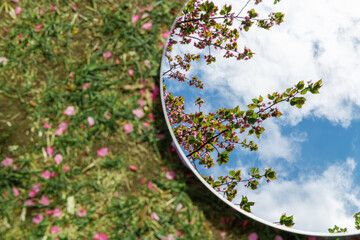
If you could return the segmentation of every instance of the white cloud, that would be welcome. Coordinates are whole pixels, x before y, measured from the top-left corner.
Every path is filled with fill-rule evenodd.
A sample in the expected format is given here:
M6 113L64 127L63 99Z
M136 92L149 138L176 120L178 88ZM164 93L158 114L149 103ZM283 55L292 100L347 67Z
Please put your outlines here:
M341 227L348 227L349 232L354 231L354 220L352 216L360 207L360 192L352 178L352 174L356 166L355 160L349 157L344 163L332 165L322 173L313 175L303 175L300 179L288 181L284 180L276 180L254 191L241 189L239 193L247 195L250 201L254 201L256 205L252 208L254 215L271 222L278 222L282 213L289 215L294 215L295 226L293 228L305 231L322 232L327 232L327 229L334 226L335 224ZM237 201L242 197L240 195Z

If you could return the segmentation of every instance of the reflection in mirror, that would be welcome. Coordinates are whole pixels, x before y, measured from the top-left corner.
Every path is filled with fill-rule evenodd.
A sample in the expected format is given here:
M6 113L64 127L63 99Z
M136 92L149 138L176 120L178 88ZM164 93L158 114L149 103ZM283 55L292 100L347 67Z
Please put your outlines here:
M171 128L181 149L195 169L218 193L241 209L270 223L287 226L297 230L324 234L342 232L357 234L360 227L360 170L358 164L360 157L360 61L360 1L350 0L345 2L332 0L272 1L267 0L231 1L217 0L209 1L191 0L184 8L172 30L162 62L163 99Z

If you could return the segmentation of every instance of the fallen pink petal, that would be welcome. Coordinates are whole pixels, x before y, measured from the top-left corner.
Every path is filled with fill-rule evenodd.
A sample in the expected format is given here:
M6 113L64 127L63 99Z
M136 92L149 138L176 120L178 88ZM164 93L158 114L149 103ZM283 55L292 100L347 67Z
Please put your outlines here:
M160 219L158 215L154 212L151 213L151 218L156 221L159 221Z
M46 213L48 215L50 215L54 213L54 211L52 210L47 210Z
M146 60L145 59L144 63L147 67L151 67L150 61Z
M108 153L108 148L102 148L97 150L97 155L101 157L103 157L107 155Z
M93 240L108 240L108 238L107 234L103 233L96 233L94 236Z
M50 171L46 170L47 171L44 171L41 173L42 177L48 180L50 179L51 175Z
M39 14L42 15L44 14L44 9L42 8L39 10Z
M57 208L55 208L53 212L54 217L58 217L57 218L61 217L62 212L61 209Z
M25 203L26 206L31 206L36 205L34 204L36 203L31 200L26 200Z
M136 117L141 118L145 115L142 109L134 109L132 112Z
M248 235L248 240L257 240L258 238L258 234L255 232L253 232Z
M12 188L14 196L17 197L18 197L20 193L19 190L15 187L13 187L13 190Z
M76 113L75 107L73 106L68 106L64 112L64 115L69 116L75 115Z
M48 123L44 123L43 126L45 129L50 129L50 125Z
M130 123L126 123L124 126L124 131L129 134L130 133L133 131L133 125Z
M162 36L165 40L166 39L170 36L170 31L168 30L164 32L163 32Z
M140 19L140 15L137 14L133 16L131 21L133 22L131 23L135 23Z
M2 161L2 166L4 167L8 167L12 165L13 163L13 159L11 158L4 158Z
M134 77L134 70L133 69L129 69L128 72L128 74L132 77Z
M0 57L0 63L3 63L1 64L6 65L7 63L7 58L3 57Z
M50 204L50 202L48 198L44 196L43 195L40 199L40 203L45 206L51 205Z
M16 7L15 10L15 14L17 15L21 13L22 12L22 8L20 7Z
M94 126L94 119L93 118L89 116L87 120L88 124L90 127Z
M70 78L73 78L74 77L74 73L72 71L69 75Z
M68 167L70 166L65 166L63 167L63 171L64 173L68 172L70 168Z
M182 204L180 203L179 202L176 208L176 211L179 212L180 212L182 208Z
M145 100L141 99L138 101L138 103L140 107L144 107L145 105Z
M77 213L77 216L81 218L83 217L87 214L87 210L84 208L80 208Z
M50 146L46 148L46 152L48 156L52 156L54 152L54 149Z
M133 171L137 171L138 170L136 166L131 165L130 164L129 169Z
M91 85L89 83L85 83L84 85L79 88L85 90L87 89L89 89L87 88Z
M32 220L33 222L34 223L38 225L41 221L42 223L43 217L44 219L43 215L39 214L35 216L35 218L34 216Z
M165 138L166 135L164 134L159 134L155 137L160 138Z
M56 154L54 158L54 160L57 166L58 165L63 161L63 158L61 154Z
M107 51L103 53L103 57L107 59L108 59L112 57L112 53L109 51Z
M57 10L57 7L55 6L51 6L51 9L55 11Z
M52 234L56 234L60 232L59 228L57 227L59 226L54 225L56 226L51 227L50 232Z
M149 30L152 26L152 21L151 20L147 22L142 25L142 28L146 30Z
M165 177L170 180L173 180L175 177L175 172L174 171L170 171L166 173Z

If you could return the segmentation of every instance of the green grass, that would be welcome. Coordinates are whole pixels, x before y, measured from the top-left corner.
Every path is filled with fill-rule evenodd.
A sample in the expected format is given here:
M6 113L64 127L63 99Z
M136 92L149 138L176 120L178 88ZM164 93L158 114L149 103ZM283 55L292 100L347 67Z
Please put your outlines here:
M278 231L255 222L233 211L215 197L183 166L174 152L170 151L170 138L161 109L159 96L153 99L151 95L159 80L159 66L163 49L158 43L166 44L161 34L170 28L177 12L181 9L183 2L178 0L148 1L66 1L40 1L20 0L17 4L10 1L0 0L0 56L7 59L7 65L0 64L0 161L11 157L14 163L8 167L0 166L0 239L93 239L96 234L103 233L111 239L163 239L170 236L177 239L247 239L250 232L257 232L260 239L273 239L277 234L286 239L306 239L306 237ZM144 12L149 15L135 23L131 22L132 17L148 5L153 10ZM67 129L59 136L54 134L60 123L68 122ZM34 184L42 185L34 198L28 197ZM69 116L63 114L67 106L75 106L76 114ZM97 156L97 149L108 147L108 154L103 157ZM133 114L133 109L142 109L145 115L139 118ZM62 154L63 160L58 166L54 160L54 154ZM175 171L176 177L172 181L164 176L169 171ZM124 132L124 124L132 123L133 131L129 133ZM61 216L57 217L45 211L61 209ZM36 225L32 219L40 213L44 219ZM142 29L142 24L152 20L152 27L148 30ZM46 170L56 175L47 180L42 175ZM50 146L55 150L53 156L48 156L45 149ZM40 200L43 195L49 200L50 205L43 205ZM19 16L12 12L18 6L23 7ZM55 225L62 231L55 234L50 233ZM94 125L90 127L87 121L88 117L94 118ZM109 50L113 56L107 59L102 54ZM86 214L80 218L77 212L85 208ZM31 206L24 204L29 198L35 203ZM18 189L19 195L15 196L13 188ZM52 127L45 129L43 123L47 123ZM151 67L146 66L145 60L150 61ZM152 218L152 213L156 213L158 220ZM131 170L130 165L137 167L137 171ZM42 16L39 11L42 7L45 12ZM134 77L129 74L130 68L134 73ZM141 98L145 105L139 106ZM166 134L162 139L157 134ZM52 10L50 6L56 6L57 10ZM90 85L84 90L84 84Z

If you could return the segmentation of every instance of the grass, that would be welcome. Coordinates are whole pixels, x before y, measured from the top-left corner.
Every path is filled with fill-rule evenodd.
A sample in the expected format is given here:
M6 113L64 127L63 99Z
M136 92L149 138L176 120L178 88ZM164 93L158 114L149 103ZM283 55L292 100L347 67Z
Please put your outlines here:
M307 239L307 237L283 232L261 225L233 211L211 194L181 163L171 147L171 140L164 120L157 88L159 76L159 66L165 40L161 35L170 28L183 2L178 0L136 1L91 0L87 1L39 1L21 0L17 3L0 0L0 57L5 57L8 63L0 65L0 160L13 159L12 165L0 167L0 239L108 239L210 239L248 239L249 233L256 232L260 239L273 239L278 235L285 239ZM148 14L135 23L130 20L135 14ZM96 151L105 147L109 152L104 156L99 156ZM75 114L63 114L69 106L74 106ZM56 154L62 155L62 161L58 164L53 160ZM151 29L142 29L143 24L152 21ZM132 111L136 109L145 115L138 117ZM166 177L171 171L175 171L175 178ZM92 127L88 122L89 116L95 121ZM22 11L16 15L15 10L19 5ZM140 13L140 8L153 7ZM102 55L106 52L111 52L111 57ZM124 131L129 124L134 128ZM68 126L61 130L60 124ZM49 147L55 152L50 154Z

